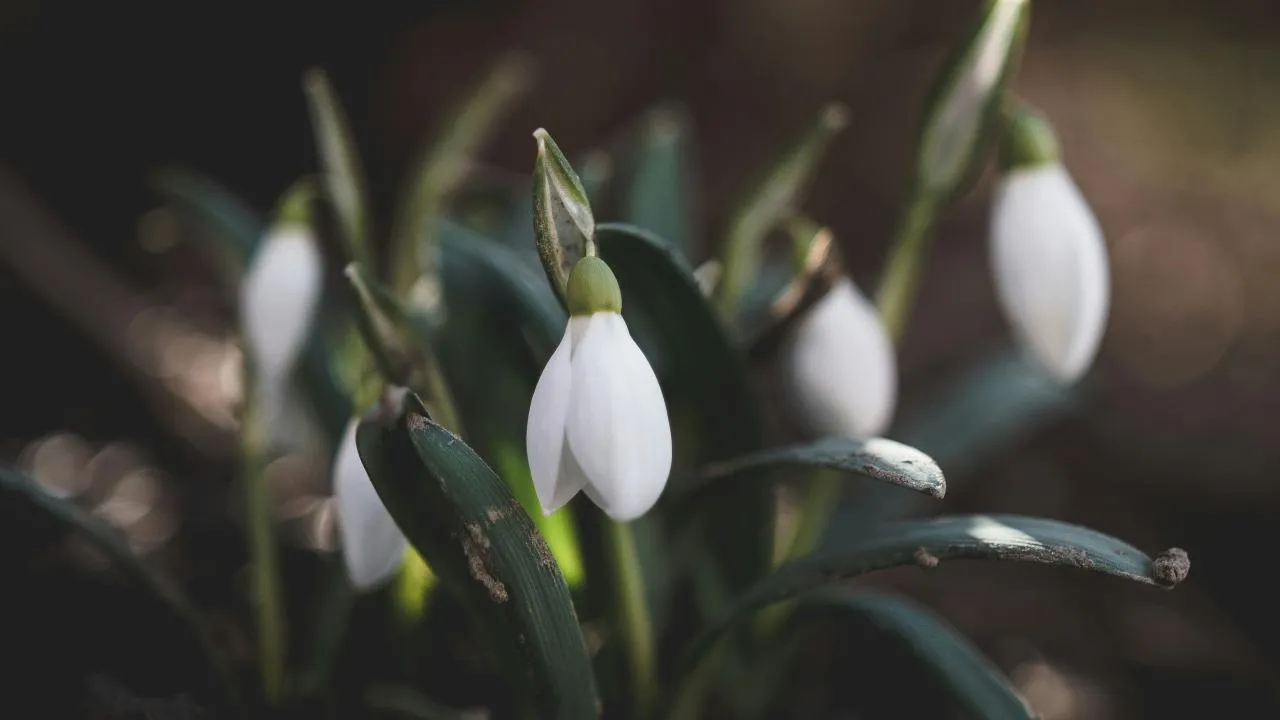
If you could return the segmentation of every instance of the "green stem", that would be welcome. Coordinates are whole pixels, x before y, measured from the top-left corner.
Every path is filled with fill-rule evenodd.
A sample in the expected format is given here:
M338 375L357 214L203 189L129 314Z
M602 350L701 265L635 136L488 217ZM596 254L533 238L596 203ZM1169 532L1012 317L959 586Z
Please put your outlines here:
M241 435L244 490L246 494L247 525L252 577L252 596L256 614L260 661L265 697L273 704L280 700L283 692L283 670L285 624L282 606L282 591L279 577L276 539L273 530L270 490L265 479L266 453L266 440L261 414L263 408L261 395L252 391L247 394Z
M625 635L631 671L631 685L635 700L636 717L647 717L652 709L656 685L652 628L633 530L629 523L613 522L611 526L612 549L614 556L616 589L621 621Z
M883 273L876 297L877 308L894 343L900 342L908 320L926 255L931 229L939 204L932 195L918 195L908 206L901 221Z

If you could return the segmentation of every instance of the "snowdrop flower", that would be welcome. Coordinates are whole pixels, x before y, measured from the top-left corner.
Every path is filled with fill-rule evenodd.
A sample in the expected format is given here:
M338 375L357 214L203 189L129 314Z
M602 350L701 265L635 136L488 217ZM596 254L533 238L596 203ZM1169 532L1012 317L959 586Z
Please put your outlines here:
M1047 121L1030 110L1018 109L1011 114L1001 157L1004 174L996 190L991 219L991 259L999 303L1021 344L1059 383L1072 383L1088 370L1097 352L1106 326L1109 301L1109 266L1104 237L1095 216L1060 160L1058 144Z
M565 294L571 317L563 339L548 362L533 393L526 432L527 450L533 482L545 514L556 512L581 490L610 517L619 522L640 518L656 503L665 486L672 463L672 439L666 407L658 380L621 316L621 294L614 274L603 260L588 255L577 262L570 271Z
M360 420L354 417L347 426L334 465L334 493L343 557L348 576L357 589L368 590L378 586L395 576L401 565L408 547L408 542L381 501L359 456L356 443L356 431Z
M260 245L244 277L240 290L240 319L244 340L252 356L256 378L265 396L278 397L284 393L289 373L305 342L317 309L323 278L323 260L315 239L307 225L298 222L282 221L270 230Z
M896 401L896 358L890 337L874 306L847 277L841 277L824 296L798 322L782 349L782 365L785 381L797 408L813 430L826 434L854 437L877 436L885 430L891 421Z

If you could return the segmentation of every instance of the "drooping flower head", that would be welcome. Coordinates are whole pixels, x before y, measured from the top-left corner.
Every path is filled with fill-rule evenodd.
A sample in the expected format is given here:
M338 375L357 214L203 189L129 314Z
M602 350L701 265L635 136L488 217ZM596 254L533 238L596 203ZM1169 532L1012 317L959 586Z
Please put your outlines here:
M573 265L565 290L571 317L562 340L545 367L532 396L526 433L527 450L533 482L545 514L551 514L566 504L580 489L615 521L629 521L642 516L658 501L672 467L672 441L666 406L658 380L644 354L631 337L621 313L621 293L612 270L598 257L586 256Z
M874 306L847 277L840 277L828 291L798 322L782 350L782 365L789 394L804 420L817 432L848 437L869 437L882 433L890 423L896 402L897 379L895 354L890 337Z
M333 470L334 494L343 559L348 576L357 589L370 590L393 578L402 564L408 548L407 540L382 502L359 456L355 435L360 421L358 417L351 420L344 432Z
M1057 140L1047 120L1032 111L1021 107L1009 114L1006 138L1000 151L1003 175L996 190L991 219L991 261L1000 306L1021 344L1060 383L1074 382L1088 370L1098 350L1106 325L1110 295L1108 255L1102 231L1086 200L1062 164Z

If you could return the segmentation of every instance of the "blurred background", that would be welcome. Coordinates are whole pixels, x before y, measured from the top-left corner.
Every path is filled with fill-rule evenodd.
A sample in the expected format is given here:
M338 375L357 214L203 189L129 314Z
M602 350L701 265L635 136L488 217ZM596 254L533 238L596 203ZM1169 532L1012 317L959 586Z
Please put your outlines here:
M308 66L327 69L351 117L375 201L385 212L417 148L503 52L520 48L533 59L537 82L484 153L491 166L526 174L534 157L533 128L546 126L571 157L580 157L659 101L680 101L693 119L699 226L708 254L749 184L830 99L846 102L854 120L830 153L804 207L835 230L857 282L872 288L905 190L913 137L929 81L972 17L978 3L887 0L577 0L386 3L104 3L4 0L0 19L0 462L14 463L128 531L133 548L177 576L212 617L243 612L244 551L228 486L235 469L229 432L238 389L233 297L150 187L155 169L176 164L214 177L264 213L296 177L317 167L300 78ZM1069 167L1100 218L1110 247L1114 304L1099 363L1072 409L1017 422L1003 442L948 472L952 487L943 510L1044 515L1095 527L1149 551L1183 546L1195 562L1190 580L1169 594L1070 571L964 562L890 573L874 581L914 593L974 639L1012 678L1046 720L1280 715L1278 594L1266 580L1280 502L1280 241L1280 6L1268 0L1034 0L1030 38L1014 89L1057 123ZM110 697L117 680L145 696L197 693L162 631L124 588L94 576L92 556L38 547L17 519L0 513L0 556L20 571L0 580L0 655L26 668L8 680L19 697ZM990 286L986 234L991 172L944 217L901 355L903 417L933 402L1010 343ZM322 544L328 515L313 488L298 488L282 514L299 518L298 544ZM224 643L248 655L253 640L228 622ZM850 677L884 671L850 650ZM276 467L282 488L307 468Z

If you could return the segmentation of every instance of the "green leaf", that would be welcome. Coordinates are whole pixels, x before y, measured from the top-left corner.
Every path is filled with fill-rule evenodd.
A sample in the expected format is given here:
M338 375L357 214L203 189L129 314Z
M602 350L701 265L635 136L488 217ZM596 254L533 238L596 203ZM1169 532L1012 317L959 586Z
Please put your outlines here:
M912 447L919 447L947 469L948 483L953 488L986 462L1074 409L1076 391L1059 386L1017 352L1004 350L979 362L948 383L922 411L904 418L893 434ZM872 486L856 489L830 525L825 544L831 547L845 546L866 534L875 532L879 525L919 509L919 497L891 487Z
M539 147L534 167L532 192L534 209L533 220L536 247L548 279L561 302L566 303L564 294L569 272L578 259L587 254L587 249L594 241L596 225L588 197L579 177L547 131L540 128L533 133Z
M716 288L715 304L722 317L736 321L739 314L742 297L752 285L760 269L763 244L766 236L775 226L795 210L801 194L814 174L825 151L834 137L848 125L848 111L844 106L832 103L823 108L816 123L800 140L771 170L731 223L722 252L723 274Z
M901 522L880 527L876 534L849 548L821 552L785 565L738 597L732 608L710 627L694 645L690 657L695 663L726 629L760 609L829 584L879 570L916 563L929 568L940 561L970 559L1024 561L1091 570L1151 585L1170 586L1151 558L1130 545L1095 530L1053 520L1009 515L974 515Z
M369 249L370 219L364 174L359 155L347 118L326 74L321 69L310 69L304 77L304 89L313 127L320 164L329 198L333 204L340 228L346 257L343 263L358 262L368 266L373 258Z
M186 628L218 682L217 689L230 706L240 707L241 697L227 661L207 630L203 619L178 587L146 566L132 551L116 530L71 503L48 494L34 481L15 469L0 466L0 501L24 508L30 521L55 528L61 532L81 538L105 556L111 564L131 581L151 594Z
M472 612L475 626L522 697L528 698L542 717L595 718L600 714L591 665L566 583L541 535L505 485L468 445L429 418L419 399L410 395L405 413L389 427L363 422L356 434L360 455L379 494L397 524L440 579L442 586Z
M912 490L940 499L945 496L946 484L941 470L932 458L914 448L885 438L855 439L839 437L828 437L815 442L762 451L709 466L702 473L703 482L723 481L751 470L785 467L822 467L856 474Z
M623 313L631 327L646 326L665 368L659 373L672 422L674 457L696 467L748 454L763 448L763 423L742 355L704 297L690 270L668 243L643 230L622 224L603 224L596 228L601 255L615 272L623 292ZM715 551L731 591L743 588L768 566L771 551L773 508L771 489L763 483L756 483L704 508ZM653 363L655 348L643 347ZM681 477L678 463L673 469L673 477ZM637 342L645 343L637 331Z
M630 160L629 172L625 172L626 184L622 217L625 222L644 228L669 242L688 259L695 255L691 208L694 192L689 153L689 120L685 113L674 107L659 107L649 112L643 119L638 138Z
M474 157L518 99L528 90L531 78L530 61L522 55L514 54L501 59L443 126L444 130L427 148L411 173L410 181L399 204L391 234L392 287L400 297L407 297L418 277L434 278L437 272L437 242L435 236L435 220L443 211L447 200L464 178Z
M209 232L216 245L214 249L224 264L227 279L236 284L265 231L266 223L252 208L220 184L201 174L180 168L172 167L156 170L151 179L151 186L173 209Z
M986 720L1032 720L1033 714L1002 672L958 631L931 611L904 598L878 594L834 591L817 593L806 599L806 605L834 608L850 612L856 620L870 625L904 646L929 674L934 676L969 716Z

